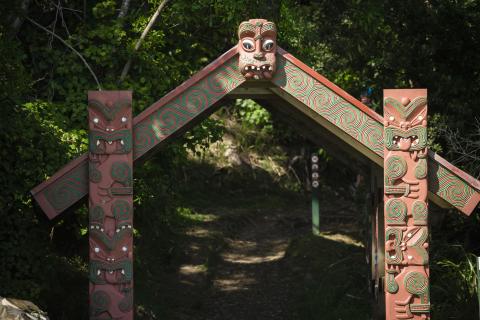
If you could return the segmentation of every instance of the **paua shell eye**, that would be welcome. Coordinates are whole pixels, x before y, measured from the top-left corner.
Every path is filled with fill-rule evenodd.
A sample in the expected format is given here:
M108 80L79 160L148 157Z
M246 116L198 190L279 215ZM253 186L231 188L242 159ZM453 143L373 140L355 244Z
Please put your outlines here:
M245 39L242 41L242 45L245 50L249 51L253 50L255 46L253 41L249 39Z
M124 123L128 122L127 121L127 116L126 118L125 116L121 118L121 122Z
M93 119L93 123L98 124L99 123L99 119L96 117L94 118Z
M274 45L274 41L270 39L266 40L263 44L263 48L265 51L269 51L273 49Z

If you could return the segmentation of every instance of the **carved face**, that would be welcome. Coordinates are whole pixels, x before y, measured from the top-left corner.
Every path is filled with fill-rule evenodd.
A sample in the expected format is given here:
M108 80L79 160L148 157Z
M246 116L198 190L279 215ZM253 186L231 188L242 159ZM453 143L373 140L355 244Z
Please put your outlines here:
M89 100L90 110L89 108L90 134L89 145L90 152L97 154L121 154L130 152L132 141L129 128L132 126L132 120L128 109L129 101L120 101L112 105L107 103L106 105L96 100Z
M272 22L262 19L252 19L241 23L238 30L239 42L238 46L239 56L239 69L246 79L271 79L276 69L276 40L277 32L276 25Z
M385 98L385 110L384 108L386 122L385 135L385 145L388 150L401 151L416 151L424 149L427 143L426 118L426 108L424 108L427 102L426 97L419 97L411 101L405 98L400 101L390 98Z

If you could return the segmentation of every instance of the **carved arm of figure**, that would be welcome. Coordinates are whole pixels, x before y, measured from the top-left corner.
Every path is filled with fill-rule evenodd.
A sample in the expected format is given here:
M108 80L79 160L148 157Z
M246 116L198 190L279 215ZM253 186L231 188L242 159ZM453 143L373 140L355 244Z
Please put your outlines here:
M399 195L410 198L415 199L419 198L418 191L420 190L418 186L418 181L410 181L402 179L403 183L396 185L385 185L385 193L388 195Z
M410 303L412 296L413 295L409 295L406 299L402 301L396 300L395 303L398 306L395 308L396 314L396 318L399 319L412 319L414 316L411 311L410 308Z

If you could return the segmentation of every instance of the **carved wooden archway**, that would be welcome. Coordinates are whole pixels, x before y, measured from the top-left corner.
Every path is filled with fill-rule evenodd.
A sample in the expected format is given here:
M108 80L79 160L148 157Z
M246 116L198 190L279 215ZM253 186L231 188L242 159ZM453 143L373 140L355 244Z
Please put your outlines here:
M428 199L443 207L454 207L468 216L480 202L480 182L428 150L425 144L426 90L385 91L385 119L281 48L276 46L276 31L274 23L258 19L242 23L239 28L239 45L234 47L133 119L131 117L131 92L119 91L89 92L90 137L88 153L72 161L47 180L31 191L37 202L51 220L89 194L90 220L90 268L91 320L105 315L118 319L133 319L132 216L132 162L147 156L215 111L225 99L244 97L252 98L267 107L292 116L292 121L313 128L322 135L322 139L331 149L354 157L372 167L373 172L385 167L385 180L378 182L379 175L373 175L372 186L385 192L385 220L383 225L383 203L380 197L374 196L372 210L374 224L373 239L377 247L373 252L377 260L385 254L385 265L372 271L377 281L385 275L386 301L386 319L429 319L428 272L428 235L427 231Z

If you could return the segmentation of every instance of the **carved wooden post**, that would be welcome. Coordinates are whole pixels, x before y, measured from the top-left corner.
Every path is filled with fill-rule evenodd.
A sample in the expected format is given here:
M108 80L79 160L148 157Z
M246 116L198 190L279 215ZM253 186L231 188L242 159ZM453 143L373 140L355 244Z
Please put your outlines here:
M384 185L385 219L385 281L386 303L386 319L430 319L428 251L427 154L427 89L405 89L403 90L384 90Z
M320 217L319 196L319 157L316 153L311 156L311 166L312 200L312 231L314 235L319 235L320 231L319 230Z
M90 319L133 319L133 246L132 231L133 209L132 146L132 91L90 91L88 95L89 135L89 209L90 281Z
M479 316L480 319L480 257L477 257L477 265L476 263L477 268L476 272L477 278L477 293L478 298Z

